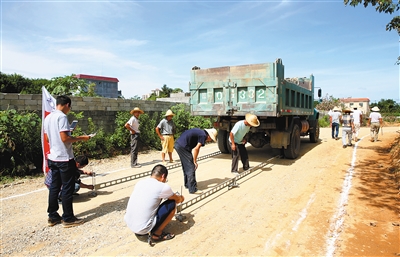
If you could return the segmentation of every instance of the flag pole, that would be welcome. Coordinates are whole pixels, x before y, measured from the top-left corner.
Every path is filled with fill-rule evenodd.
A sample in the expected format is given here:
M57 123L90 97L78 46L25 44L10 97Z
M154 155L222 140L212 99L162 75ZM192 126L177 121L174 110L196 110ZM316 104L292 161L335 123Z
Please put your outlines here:
M42 170L46 175L49 169L47 163L47 155L49 154L50 150L49 142L46 139L46 137L44 129L44 121L48 114L55 110L56 104L56 99L52 96L50 94L43 85L42 88L42 118L41 135L42 147L43 157L43 161Z

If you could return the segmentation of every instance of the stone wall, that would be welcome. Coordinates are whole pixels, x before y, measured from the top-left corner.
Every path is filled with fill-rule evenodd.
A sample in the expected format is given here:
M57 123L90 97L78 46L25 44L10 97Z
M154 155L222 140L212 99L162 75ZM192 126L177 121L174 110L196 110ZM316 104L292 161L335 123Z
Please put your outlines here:
M84 97L75 97L71 96L72 104L72 111L77 112L83 112L84 118L77 123L81 127L83 131L87 128L88 122L88 117L92 118L94 124L105 131L110 133L115 130L115 119L117 112L122 111L130 112L134 107L138 107L150 115L154 112L164 112L178 103L172 102L155 101L135 100L131 100L116 98ZM22 94L0 93L0 110L14 109L21 111L25 110L32 111L36 111L41 118L42 108L42 94ZM72 123L72 117L70 121Z

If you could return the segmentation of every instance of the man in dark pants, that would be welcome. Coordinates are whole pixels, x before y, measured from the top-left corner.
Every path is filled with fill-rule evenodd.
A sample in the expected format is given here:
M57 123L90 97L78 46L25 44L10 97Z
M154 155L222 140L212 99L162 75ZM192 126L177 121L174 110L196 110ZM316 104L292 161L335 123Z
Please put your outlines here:
M243 169L245 170L249 169L249 161L247 151L245 146L246 142L245 136L249 131L251 127L259 127L260 123L256 115L248 113L245 117L245 120L238 121L231 130L229 140L231 144L232 154L232 161L231 172L237 175L238 171L238 167L239 155L243 165Z
M332 139L338 140L340 119L343 118L340 116L342 116L339 108L335 106L333 109L333 111L329 113L330 119L330 123L332 131Z
M142 114L145 112L138 107L135 107L134 109L129 112L132 116L125 125L125 128L129 130L131 135L131 168L140 168L141 166L137 161L138 149L140 137L140 133L139 126L140 126L139 119L140 114Z
M153 169L150 177L140 181L136 184L127 205L126 213L124 219L127 225L140 240L146 234L151 233L151 239L157 241L173 239L175 235L171 233L167 233L163 231L173 218L176 211L176 204L184 202L184 196L174 193L171 188L167 183L168 169L162 165L156 165Z
M205 145L205 142L216 141L217 134L217 130L213 128L211 129L204 129L195 128L184 131L181 135L176 141L174 147L180 158L183 170L184 176L184 186L189 189L189 194L201 194L202 192L197 189L197 184L195 174L195 172L198 166L197 159L199 152L201 147Z
M79 141L86 141L91 137L87 135L75 137L71 136L70 125L66 115L71 109L71 99L67 96L58 96L56 100L56 110L51 113L45 118L44 124L45 140L49 141L50 150L48 154L48 166L52 173L52 180L49 191L48 210L48 226L54 226L62 221L62 225L67 228L83 224L84 220L76 218L73 211L73 194L75 187L75 181L76 165L72 147L72 143ZM58 213L59 206L58 198L61 189L63 214L62 219Z

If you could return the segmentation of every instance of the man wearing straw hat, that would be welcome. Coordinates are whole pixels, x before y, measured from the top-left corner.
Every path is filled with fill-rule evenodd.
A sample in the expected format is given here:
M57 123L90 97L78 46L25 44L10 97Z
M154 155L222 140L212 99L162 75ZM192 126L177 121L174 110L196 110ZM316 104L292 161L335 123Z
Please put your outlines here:
M162 160L163 165L166 165L165 156L167 152L169 156L169 163L173 163L172 153L174 148L174 135L176 131L176 127L173 120L172 119L175 114L170 110L168 110L165 115L165 118L161 120L157 127L155 128L156 132L159 137L161 141L162 146L162 150L161 154Z
M341 117L341 113L339 108L335 106L333 109L333 112L330 112L330 123L332 131L332 139L334 139L338 140L339 130L339 125Z
M205 145L206 142L217 141L217 131L215 128L207 129L193 128L183 132L180 137L176 141L174 147L180 158L184 175L184 184L185 188L188 188L190 194L200 194L203 192L197 188L197 183L195 175L195 172L198 167L197 158L199 154L200 148Z
M382 127L382 123L383 123L381 114L379 113L380 109L376 106L371 109L372 113L371 111L368 122L368 126L370 126L370 133L371 137L370 141L372 142L376 142L378 140L378 136L380 127Z
M352 134L354 130L354 122L353 115L350 113L354 112L350 109L346 107L343 111L344 114L341 117L340 121L342 125L342 142L343 148L346 148L348 146L352 146L352 142L351 144L352 138ZM347 141L346 143L346 139L347 137Z
M250 168L249 163L248 154L245 146L246 142L245 136L249 131L251 127L259 127L260 123L256 115L249 113L245 115L245 120L238 121L234 126L230 132L229 140L231 144L232 156L232 161L231 172L237 175L238 171L238 167L239 155L244 168L242 169L247 170Z
M140 168L141 166L137 161L138 149L138 145L140 137L140 133L139 126L140 126L139 119L140 114L142 114L145 112L138 107L135 107L134 109L129 112L132 116L125 125L125 128L129 130L131 135L131 168Z

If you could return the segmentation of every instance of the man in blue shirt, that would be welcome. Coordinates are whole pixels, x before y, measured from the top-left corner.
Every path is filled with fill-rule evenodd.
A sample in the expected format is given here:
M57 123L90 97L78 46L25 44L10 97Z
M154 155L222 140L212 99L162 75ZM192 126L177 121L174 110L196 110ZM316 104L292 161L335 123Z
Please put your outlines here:
M183 170L184 176L184 183L185 187L189 189L189 193L194 194L201 194L202 192L197 189L197 184L195 175L195 171L198 167L197 158L201 147L205 145L205 142L216 141L217 135L217 131L215 128L207 129L194 128L184 131L181 135L176 141L174 147L180 158Z
M246 170L250 169L248 156L247 151L245 146L246 142L245 136L249 131L251 127L259 127L260 123L256 115L248 113L245 117L245 119L237 122L232 129L230 133L229 140L231 144L232 154L232 163L231 172L236 174L238 171L238 167L239 155L243 165L243 169Z

